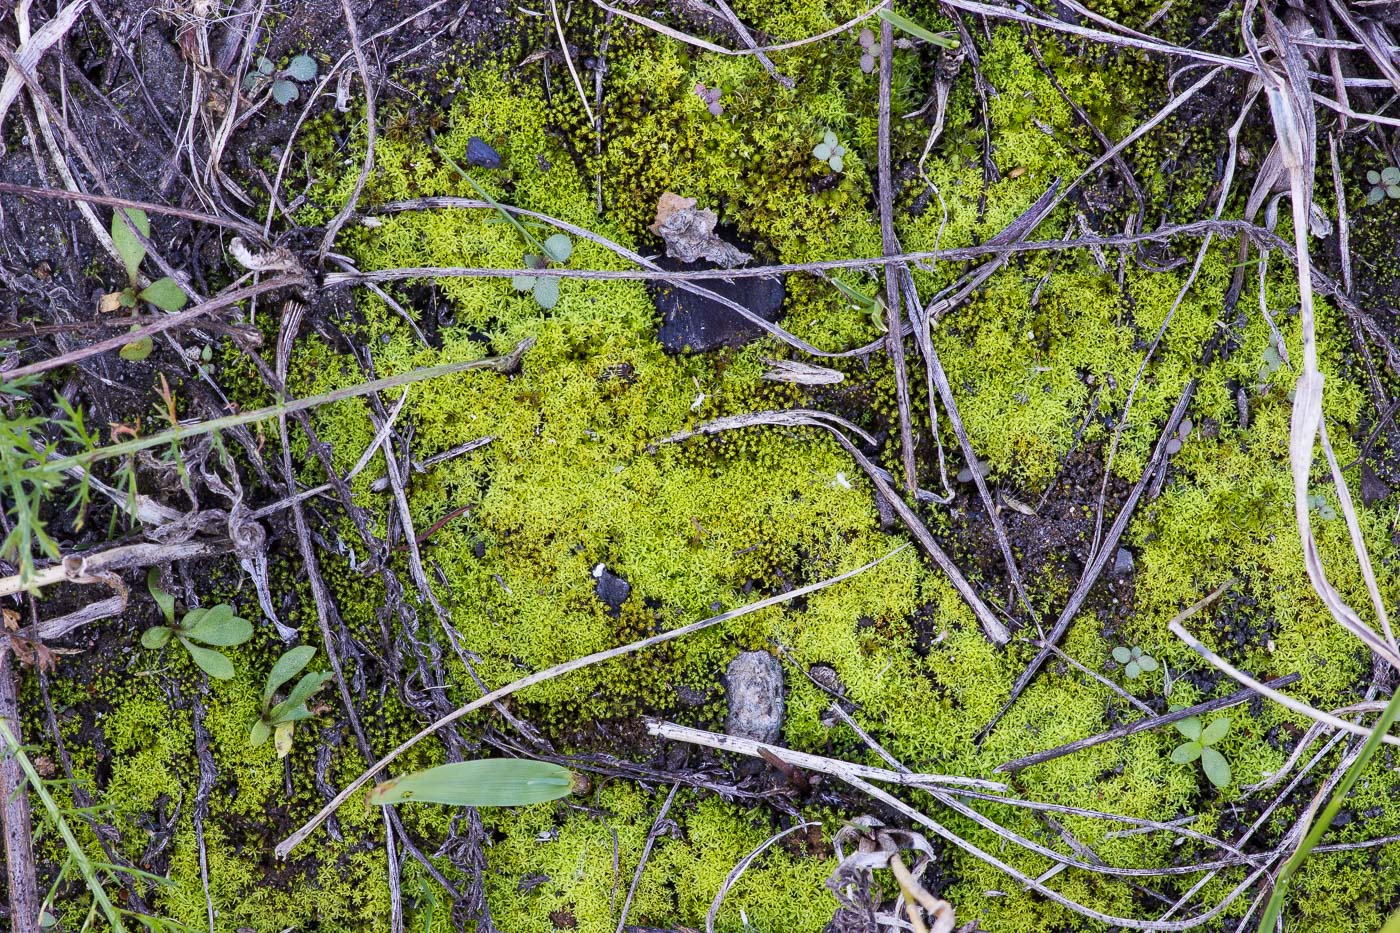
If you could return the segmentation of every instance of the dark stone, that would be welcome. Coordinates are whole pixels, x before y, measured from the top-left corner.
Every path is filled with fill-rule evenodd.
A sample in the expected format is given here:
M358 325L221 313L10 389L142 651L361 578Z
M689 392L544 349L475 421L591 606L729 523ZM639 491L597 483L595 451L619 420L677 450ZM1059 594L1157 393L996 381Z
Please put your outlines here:
M469 139L466 150L466 160L470 165L490 169L496 169L501 167L502 162L500 154L491 146L479 137L474 136Z
M1132 553L1125 548L1119 548L1116 553L1112 569L1112 576L1127 576L1133 574L1135 570L1135 562Z
M740 346L762 335L764 331L731 308L712 300L658 281L651 289L654 303L662 317L659 339L663 347L670 352L705 352L728 346ZM697 281L703 287L748 309L763 319L773 323L778 320L785 294L782 277L766 278L708 279ZM702 263L684 263L668 258L659 258L658 264L669 271L691 271L715 267Z
M600 563L594 568L593 575L596 581L595 586L595 594L608 608L609 614L615 617L619 615L622 606L631 595L631 586L625 579L614 573L604 565Z
M729 665L726 673L728 710L725 730L728 735L746 738L769 744L776 742L780 736L784 715L784 683L782 666L776 657L764 651L750 651L738 655Z
M1373 506L1390 495L1391 491L1389 485L1376 474L1369 464L1363 463L1361 470L1360 483L1360 490L1363 503L1368 508Z

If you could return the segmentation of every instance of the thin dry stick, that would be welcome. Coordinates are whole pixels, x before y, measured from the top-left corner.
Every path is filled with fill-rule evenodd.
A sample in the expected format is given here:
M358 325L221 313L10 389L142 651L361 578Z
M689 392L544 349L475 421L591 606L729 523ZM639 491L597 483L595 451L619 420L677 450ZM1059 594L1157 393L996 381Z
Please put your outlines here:
M756 858L777 842L794 832L811 827L820 826L820 822L810 821L796 824L773 835L743 857L728 874L715 896L706 914L706 933L714 933L715 920L725 898L734 885ZM621 933L621 926L617 932Z
M699 435L761 425L817 427L828 431L866 473L879 494L906 526L919 544L945 574L972 610L988 639L998 646L1006 644L1010 639L1010 631L986 605L915 512L892 487L885 471L872 462L843 432L842 428L852 430L869 443L874 440L845 420L829 414L807 410L760 412L717 419L663 439L660 443L674 443Z
M690 45L722 55L734 56L757 55L794 48L818 42L847 31L881 10L888 7L893 0L883 0L857 16L833 28L806 38L764 46L753 46L743 49L730 49L687 34L649 18L609 5L601 0L593 0L595 5L608 12L640 24L669 37Z
M57 356L14 369L3 374L4 381L12 381L76 363L100 354L116 350L130 343L186 325L204 316L265 293L288 287L301 287L308 284L306 277L295 275L277 276L261 283L243 287L209 299L178 312L161 317L135 330L94 343Z
M0 181L0 193L22 197L42 198L83 202L116 208L138 209L150 214L165 215L205 224L236 230L258 242L263 242L262 230L233 218L223 217L190 209L157 203L56 188L40 187Z
M750 739L702 730L660 720L648 719L645 726L649 735L672 741L680 741L755 758L774 756L786 764L815 772L840 776L848 774L898 786L926 788L937 787L955 792L968 788L994 792L1008 792L1007 785L994 781L961 776L916 773L858 764L784 748Z
M563 27L556 0L550 0L551 11L556 32L567 67L588 118L589 126L596 126L597 122L571 54L564 34Z
M1196 388L1196 380L1188 383L1168 419L1149 462L1121 508L1097 553L1085 571L1054 626L1043 640L1047 645L1057 643L1069 628L1088 594L1104 570L1143 493L1166 457L1166 446L1175 435ZM984 736L990 732L1029 684L1050 654L1048 647L1042 649L1016 681L1006 702L980 734Z
M353 213L370 174L373 170L376 138L376 108L375 91L370 79L368 65L359 40L357 25L349 0L341 0L342 9L358 70L365 93L365 114L367 138L363 163L355 184L345 204L327 226L318 253L319 258L323 261L341 228Z
M863 573L904 550L909 545L901 545L888 553L852 570L825 580L757 601L742 607L645 639L571 660L524 677L474 700L426 727L382 758L348 785L310 820L276 847L275 856L283 859L356 791L381 770L423 739L474 711L529 687L580 669L668 642L743 616L808 595Z
M1354 724L1331 713L1322 711L1277 691L1240 670L1210 649L1188 632L1180 622L1174 621L1168 625L1170 631L1185 642L1213 666L1237 681L1289 709L1313 720L1352 734L1366 738L1370 736L1372 730ZM1400 747L1400 737L1385 735L1382 741Z
M9 900L9 916L14 929L26 928L32 923L37 930L40 908L32 841L33 835L26 779L18 759L7 746L0 751L0 802L4 836L4 848ZM0 718L15 736L22 737L16 682L19 674L14 653L7 643L0 643Z
M917 488L912 419L907 372L903 343L903 318L900 305L900 282L898 266L886 266L884 271L887 321L886 345L894 371L899 419L900 446L905 488L911 490ZM893 217L893 193L890 134L893 31L890 22L882 20L879 89L878 138L878 180L879 216L883 254L889 255L900 251L895 236Z
M1121 725L1098 735L1083 739L1007 762L994 769L995 773L1009 773L1141 732L1154 729L1195 716L1237 706L1249 701L1259 695L1253 689L1244 689L1225 697L1206 701L1183 709ZM1266 686L1276 689L1291 685L1302 678L1297 672L1267 681Z
M672 804L681 785L678 781L672 786L649 831L631 883L627 892L615 933L621 933L626 925L626 919L635 894L656 839L660 833L663 822Z

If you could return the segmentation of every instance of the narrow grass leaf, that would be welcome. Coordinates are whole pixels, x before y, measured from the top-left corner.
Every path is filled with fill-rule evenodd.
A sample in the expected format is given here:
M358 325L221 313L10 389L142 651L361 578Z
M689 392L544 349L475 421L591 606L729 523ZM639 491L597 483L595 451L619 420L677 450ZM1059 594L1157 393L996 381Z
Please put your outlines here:
M944 48L953 49L959 47L959 42L949 36L931 31L905 16L888 9L882 9L878 11L879 17L898 29L937 46Z
M568 769L549 763L519 759L486 759L444 765L409 774L377 785L370 791L368 801L373 806L417 801L463 806L518 806L549 801L568 795L573 789L573 774Z

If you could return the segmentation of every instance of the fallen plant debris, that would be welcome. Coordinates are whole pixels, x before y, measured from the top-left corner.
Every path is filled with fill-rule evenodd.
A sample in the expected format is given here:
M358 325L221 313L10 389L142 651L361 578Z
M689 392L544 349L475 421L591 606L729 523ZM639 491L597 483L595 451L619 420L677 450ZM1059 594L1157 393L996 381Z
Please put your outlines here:
M499 4L26 0L0 9L0 809L8 927L19 929L804 933L1392 930L1400 919L1400 780L1390 756L1396 718L1400 345L1396 314L1397 19L1379 3L877 2Z

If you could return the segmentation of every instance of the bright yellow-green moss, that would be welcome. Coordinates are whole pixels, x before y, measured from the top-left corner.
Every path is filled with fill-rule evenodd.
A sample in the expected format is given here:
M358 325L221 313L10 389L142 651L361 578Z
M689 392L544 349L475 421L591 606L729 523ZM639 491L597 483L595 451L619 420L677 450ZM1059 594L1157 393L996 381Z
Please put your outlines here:
M491 444L411 478L408 503L438 595L489 686L856 567L908 541L881 528L868 481L833 441L806 430L760 429L680 446L654 446L668 435L719 415L802 405L826 407L893 436L894 377L884 359L835 361L847 383L817 398L762 380L765 360L789 354L770 339L712 355L671 357L655 342L656 312L641 283L565 280L558 305L546 312L504 279L463 277L384 286L430 337L426 345L388 304L364 291L342 328L368 345L377 376L503 352L532 337L518 374L476 371L406 388L415 459L485 436ZM1002 489L1034 503L1072 447L1102 461L1133 394L1111 469L1116 480L1135 481L1183 387L1197 379L1188 436L1159 498L1143 500L1125 541L1137 558L1130 613L1111 617L1092 599L1062 649L1145 699L1161 698L1165 670L1128 683L1108 658L1115 645L1142 645L1177 679L1172 701L1188 703L1232 689L1167 632L1166 621L1224 581L1239 581L1230 597L1187 624L1234 662L1258 675L1303 674L1294 693L1327 708L1354 700L1369 660L1323 611L1304 577L1285 452L1292 371L1265 365L1270 336L1251 266L1237 310L1223 312L1237 245L1214 244L1188 289L1190 263L1159 273L1113 251L1019 255L932 334L973 443ZM601 155L574 90L555 67L548 95L533 68L474 67L436 132L437 146L457 159L475 134L502 152L504 168L471 173L497 199L578 225L644 253L658 249L644 231L664 190L699 198L770 262L877 256L883 248L873 202L878 90L849 34L772 57L800 86L784 90L752 59L702 55L623 21L612 22ZM715 726L723 716L722 669L738 650L780 646L799 664L834 667L864 728L913 769L985 776L1005 760L1087 736L1135 714L1102 685L1052 662L982 745L973 738L1002 705L1033 648L994 649L945 578L911 546L872 571L792 606L768 610L655 651L553 680L517 697L515 709L566 750L615 752L592 729L598 722L634 735L642 713ZM312 783L315 725L302 729L288 770L245 736L273 646L239 652L240 679L211 689L208 723L221 772L208 837L211 889L227 928L384 929L388 906L381 825L356 802L341 811L344 844L320 837L288 867L272 864L269 814L281 832L310 815L323 799ZM953 90L944 137L898 195L897 232L907 251L983 243L1027 209L1053 182L1075 180L1101 149L1030 55L1020 30L999 26L982 52L997 178L983 181L980 103L966 72ZM501 930L610 930L664 793L608 780L591 797L489 815L487 898ZM1222 749L1236 769L1236 786L1224 794L1169 758L1175 732L1144 733L1020 772L1012 781L1021 797L1159 820L1200 813L1195 830L1235 834L1231 797L1283 763L1300 720L1270 706L1236 716ZM697 927L732 864L778 829L769 810L683 791L670 814L678 829L657 841L630 915L633 922ZM363 270L425 266L518 268L530 247L494 210L388 212L347 226L340 243ZM187 661L137 684L107 724L111 794L127 819L151 810L160 794L192 795L191 723L165 706L160 677L190 681ZM819 931L836 905L822 885L835 860L782 845L768 851L728 896L718 930ZM1115 141L1155 110L1164 76L1132 55L1085 61L1049 40L1046 59L1065 89ZM939 875L961 918L1002 933L1095 928L950 845ZM1343 931L1393 898L1393 853L1344 853L1315 859L1300 879L1297 914L1308 931ZM477 196L409 125L381 135L364 207L434 195ZM785 327L828 350L848 349L879 337L877 326L826 281L789 276ZM1063 826L1110 863L1132 867L1205 857L1205 847L1068 816ZM1320 307L1330 435L1345 463L1365 393L1349 376L1344 321ZM829 699L789 667L787 745L877 763L852 735L820 722ZM1211 176L1204 170L1165 184L1149 156L1202 141L1172 124L1129 153L1149 196L1164 215L1201 209ZM776 38L818 34L860 11L857 2L753 3L734 4L747 21ZM379 650L384 595L375 581L328 554L325 571L353 633ZM199 929L205 908L186 801L160 908ZM921 105L928 54L897 53L894 146L899 168L918 162L927 128L901 116ZM292 359L292 392L306 396L362 380L357 364L306 334ZM317 410L313 420L340 470L355 464L376 433L363 400ZM320 181L307 221L334 214L353 186L360 159L332 146L327 123L315 130ZM1049 883L1105 914L1146 917L1156 908L1125 884L1070 870ZM1034 878L1051 866L926 798L909 797L952 831ZM1342 522L1317 510L1317 535L1328 570L1351 605L1366 606ZM1393 831L1395 776L1379 763L1359 787L1367 837ZM1291 269L1272 257L1264 299L1292 354L1300 344ZM1089 217L1073 197L1038 229L1045 238L1120 230L1123 204ZM1053 616L1073 584L1062 568L1025 568L1033 598ZM367 728L381 751L419 725L391 696ZM379 532L389 527L390 498L369 488L384 468L378 455L351 486ZM1034 814L1000 805L984 811L1038 844L1065 847ZM633 596L614 618L593 594L597 564L626 577ZM429 806L404 812L426 852L446 834L449 815ZM810 155L827 127L852 150L838 179ZM574 268L621 269L630 265L601 246L575 237ZM315 632L308 596L294 573L282 572L293 621ZM966 268L941 262L915 272L925 302ZM363 765L350 742L334 752L330 783L346 783ZM476 696L467 672L444 651L454 704ZM712 117L692 89L697 82L723 89L724 117ZM407 868L412 918L426 916L420 867ZM919 455L926 486L938 483L924 414ZM322 481L304 439L292 440L305 481ZM969 576L997 573L999 556L969 555ZM934 508L927 520L950 540L962 526ZM1149 881L1168 896L1186 891L1192 876ZM928 409L919 360L912 357L916 411ZM1242 876L1229 870L1202 895L1222 897ZM1229 338L1233 352L1203 361L1204 345ZM926 4L909 11L935 29L947 25ZM842 278L874 294L879 280L849 271ZM411 765L435 763L442 753L425 743ZM1381 521L1362 521L1373 545L1385 541ZM1100 6L1141 21L1139 3ZM832 831L839 821L827 808L806 807ZM1267 830L1276 834L1299 810L1290 804ZM1393 602L1396 574L1384 568L1380 585ZM425 638L437 630L430 610L419 607ZM575 10L582 24L601 27L600 13ZM942 417L944 450L958 447ZM441 904L432 929L448 929Z

